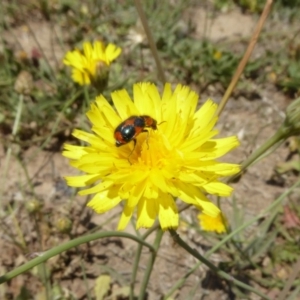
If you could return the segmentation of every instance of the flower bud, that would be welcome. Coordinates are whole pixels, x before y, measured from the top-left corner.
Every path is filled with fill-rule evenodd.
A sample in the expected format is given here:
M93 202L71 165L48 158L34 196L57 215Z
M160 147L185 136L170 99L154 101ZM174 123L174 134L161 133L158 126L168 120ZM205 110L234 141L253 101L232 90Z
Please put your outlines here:
M67 217L63 216L58 219L56 223L56 227L60 233L64 233L69 234L71 232L72 228L72 221Z
M21 71L18 76L15 82L14 88L17 93L25 95L29 95L31 93L33 86L33 78L31 74L29 72L25 71Z
M288 136L290 136L300 134L300 98L298 98L295 100L287 107L286 112L286 117L283 126L284 130L286 131Z
M39 212L41 210L42 206L42 202L37 199L33 199L31 200L26 202L25 206L28 212L33 214Z
M96 68L95 76L91 76L91 82L98 92L101 93L104 91L107 86L109 77L109 66L103 61L98 61L96 64L95 68Z

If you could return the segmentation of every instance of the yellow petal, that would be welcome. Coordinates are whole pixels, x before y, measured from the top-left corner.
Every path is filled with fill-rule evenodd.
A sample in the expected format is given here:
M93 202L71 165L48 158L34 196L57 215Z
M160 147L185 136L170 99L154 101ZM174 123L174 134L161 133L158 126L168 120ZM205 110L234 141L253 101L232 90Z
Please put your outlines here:
M117 229L120 230L124 230L128 224L128 223L130 220L134 211L135 207L129 207L125 204L123 211L121 215Z
M200 206L203 212L208 215L215 217L219 214L220 211L218 207L214 204L206 197L204 195L198 188L194 186L189 184L185 184L181 182L178 182L179 196L183 201L189 204L192 204L196 206Z
M92 59L93 50L92 46L90 42L86 42L83 44L83 48L84 54L88 59Z
M225 217L222 213L219 213L216 217L212 217L203 213L198 214L198 218L200 222L200 226L201 226L203 230L208 231L213 231L219 233L225 233L226 231L227 223L228 223Z
M93 59L96 60L101 60L105 62L106 62L105 48L104 44L100 41L95 41L94 44Z
M118 196L117 191L113 190L105 190L105 191L97 193L87 204L87 206L92 208L97 213L103 213L111 209L117 205L122 199Z
M103 142L103 140L93 134L89 133L79 130L75 129L72 134L75 137L90 144L95 148L98 150L105 151L109 151L110 149L107 144Z
M155 221L156 217L158 213L158 201L155 199L147 199L144 197L142 197L138 204L137 219L136 229L143 228L150 228L153 224Z
M166 84L164 90L161 103L162 115L162 121L164 121L164 123L160 126L163 130L164 135L168 138L171 138L174 131L178 128L176 125L176 121L177 121L179 117L177 114L177 105L176 96L172 93L171 88L169 84Z
M207 141L219 133L218 130L212 130L212 128L215 124L215 120L216 120L215 118L207 129L210 129L205 131L203 130L198 136L194 136L189 138L184 141L180 147L180 149L181 151L189 153L193 151L198 150L198 152L202 154L203 153L202 148L205 143L207 143ZM201 149L198 148L202 147L201 148Z
M79 195L85 195L92 194L104 191L105 190L107 190L112 187L114 183L111 181L103 181L88 189L85 189L78 192ZM116 189L118 189L118 187L113 187ZM97 180L99 179L98 177Z
M188 87L187 86L177 85L173 93L177 95L176 99L177 105L177 113L180 114L182 119L188 121L191 117L192 119L197 105L198 103L198 95ZM189 105L185 104L189 103Z
M122 121L121 119L116 112L109 103L104 97L105 96L99 95L101 96L96 97L96 101L95 101L103 119L105 124L110 125L109 127L113 129L115 129Z
M84 187L87 185L93 184L95 181L99 180L101 176L100 176L97 174L93 174L89 175L73 176L69 176L65 177L65 181L66 180L68 185L74 187Z
M190 133L189 137L193 137L199 135L203 130L207 131L207 126L211 127L212 126L208 124L216 123L217 119L215 115L218 105L215 103L210 99L208 99L200 108L194 115L194 124L193 128Z
M126 90L120 90L112 93L111 96L117 111L122 120L126 120L129 117L135 115L139 115L139 113L137 109Z
M83 156L89 153L89 152L86 147L72 145L66 144L64 144L64 150L62 154L66 157L73 160L79 159Z
M91 81L89 75L86 73L84 73L77 69L73 69L72 74L72 79L76 82L81 85L90 85Z
M236 136L232 136L230 137L217 139L213 139L209 141L208 141L201 146L201 152L206 156L203 156L203 160L207 160L219 158L235 148L240 145L239 141Z
M135 207L138 203L142 197L144 193L146 185L146 181L145 180L141 182L140 182L134 186L132 190L129 195L128 200L127 202L129 207Z
M206 192L207 193L214 195L216 195L226 197L230 196L233 190L233 188L221 182L215 181L211 182L210 182L203 185L202 187Z
M117 45L112 44L108 44L105 50L105 54L107 62L109 63L116 59L121 53L121 48L116 46Z
M200 161L200 160L197 162L189 162L188 168L200 171L203 173L214 173L216 177L217 176L228 176L233 175L239 172L240 170L240 165L234 164L222 163L214 161Z
M178 227L179 217L178 211L174 199L170 194L160 193L159 200L159 220L162 230L166 230L170 228L175 229Z
M154 84L146 83L141 83L134 85L133 91L134 99L134 103L137 108L139 111L139 115L148 115L155 119L158 123L161 122L161 115L160 106L161 102L160 100L160 96L157 89Z

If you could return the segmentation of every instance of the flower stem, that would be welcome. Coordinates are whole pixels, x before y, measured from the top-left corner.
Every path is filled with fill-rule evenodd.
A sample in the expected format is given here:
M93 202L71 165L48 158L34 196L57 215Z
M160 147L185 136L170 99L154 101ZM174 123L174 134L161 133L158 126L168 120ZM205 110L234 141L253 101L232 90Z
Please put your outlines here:
M132 275L131 277L130 290L130 300L133 300L134 298L134 285L136 281L137 271L139 264L140 259L143 245L140 243L139 242L138 247L135 256ZM153 232L160 227L160 225L157 221L155 225L154 225L149 229L147 231L142 237L142 240L145 241L148 236Z
M155 240L153 246L155 250L151 253L148 262L144 276L141 286L139 295L138 300L142 300L146 299L146 292L148 284L153 268L154 264L157 254L162 238L164 232L159 228L157 231Z
M29 270L39 264L46 261L52 257L72 248L88 242L102 238L109 237L121 237L130 239L142 244L154 252L156 251L155 247L136 237L130 234L121 232L110 231L106 232L103 232L86 235L72 240L68 242L53 248L43 253L40 253L40 256L35 258L0 277L0 284L5 282Z
M88 85L84 86L84 99L85 101L83 107L83 115L85 115L85 113L87 110L89 106L91 101L90 102L89 87L87 86Z
M4 169L2 178L1 183L2 181L2 185L0 193L0 207L2 207L2 198L4 189L6 185L6 181L7 173L11 156L12 150L12 146L10 145L7 150L5 159L4 164ZM23 94L19 94L19 100L16 115L14 122L12 131L12 135L13 139L15 139L19 126L22 112L23 106L24 96Z
M47 270L45 261L38 266L38 267L41 279L42 282L45 289L45 297L47 300L51 299L51 285L50 280L49 273ZM43 238L40 226L38 225L41 224L42 224L42 220L38 218L38 217L35 213L34 217L34 221L36 232L38 237L39 245L40 249L42 250L44 249Z
M157 48L147 21L147 19L142 7L141 2L140 0L134 0L135 5L140 18L145 32L150 46L153 57L154 57L158 72L159 77L162 82L166 84L166 79L161 63L158 53Z
M204 264L212 271L229 282L234 283L235 285L240 287L248 291L250 291L258 295L263 299L271 300L270 299L270 298L263 294L259 291L252 287L234 278L234 277L219 269L213 264L198 252L194 249L193 249L186 243L181 239L175 230L171 229L169 231L174 240L185 250Z
M227 182L229 183L235 181L248 167L259 159L264 153L284 139L287 135L282 125L273 136L269 138L266 142L257 149L242 163L240 171L236 174L228 178Z
M241 75L244 70L247 63L251 55L256 44L261 31L271 9L272 4L273 0L267 0L264 9L258 22L255 29L248 46L244 55L238 66L234 75L225 93L217 110L216 115L218 116L220 115L229 99L229 98L237 83Z
M143 246L141 245L143 244L138 244L137 250L135 254L135 256L132 273L130 285L130 295L129 299L132 300L134 300L134 287L136 279L137 273L138 268L142 251Z

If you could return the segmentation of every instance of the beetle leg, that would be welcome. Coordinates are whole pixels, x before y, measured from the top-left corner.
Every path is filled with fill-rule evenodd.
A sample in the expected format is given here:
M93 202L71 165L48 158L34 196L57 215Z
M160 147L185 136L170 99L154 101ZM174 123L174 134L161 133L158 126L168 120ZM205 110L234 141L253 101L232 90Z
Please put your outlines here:
M128 157L128 161L130 164L131 166L132 164L129 158L130 158L130 157L134 151L136 146L136 139L132 139L133 143L134 141L134 146Z

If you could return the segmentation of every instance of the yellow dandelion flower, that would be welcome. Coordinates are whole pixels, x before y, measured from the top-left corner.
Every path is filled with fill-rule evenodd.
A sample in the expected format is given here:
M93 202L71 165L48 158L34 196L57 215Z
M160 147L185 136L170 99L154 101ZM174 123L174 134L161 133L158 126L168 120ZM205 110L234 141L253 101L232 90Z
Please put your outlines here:
M178 228L179 218L175 198L198 207L206 214L212 217L218 216L220 212L219 208L206 197L206 193L222 196L229 196L233 189L218 180L222 177L236 174L240 169L239 165L220 162L215 160L239 145L238 140L235 136L217 139L212 138L219 132L214 128L218 118L215 116L217 105L210 99L197 111L198 95L186 86L178 85L173 92L169 83L165 85L162 95L160 95L156 86L150 83L141 83L133 85L133 102L126 90L115 91L111 95L116 111L102 95L97 98L87 115L93 125L92 129L93 133L88 133L76 129L72 135L90 144L84 147L65 144L63 155L71 159L71 165L87 174L66 178L68 185L75 187L93 186L78 193L82 195L95 194L87 205L92 208L98 213L103 213L111 209L123 200L125 205L118 226L119 230L124 230L137 207L137 220L136 227L150 228L158 216L162 229ZM132 116L142 116L147 115L157 121L157 130L150 128L136 136L136 143L130 142L117 148L114 132L120 123Z
M208 231L213 231L219 233L224 233L226 232L226 228L228 223L226 218L221 212L215 217L213 217L203 213L198 214L198 218L200 222L200 226L201 226L203 230Z
M119 56L122 49L113 44L108 44L106 47L103 42L99 41L95 41L93 45L89 42L85 42L83 45L83 51L77 50L67 52L67 53L63 61L65 65L72 66L72 79L81 85L88 85L96 83L97 85L97 81L102 80L108 78L108 68L113 61Z

